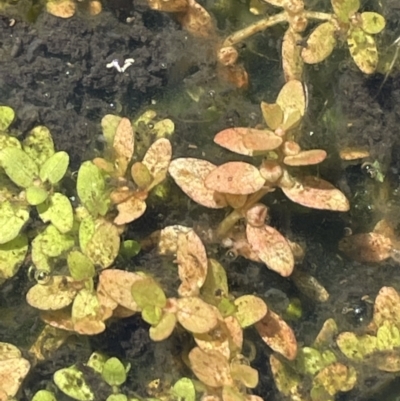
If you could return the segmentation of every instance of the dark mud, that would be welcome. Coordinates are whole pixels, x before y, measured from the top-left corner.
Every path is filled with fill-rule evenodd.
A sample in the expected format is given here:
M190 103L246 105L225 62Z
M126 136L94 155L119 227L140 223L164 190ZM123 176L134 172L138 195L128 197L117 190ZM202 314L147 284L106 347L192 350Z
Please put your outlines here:
M139 5L129 10L132 22L128 23L117 18L116 10L107 10L95 17L77 15L69 19L60 19L43 12L34 24L17 19L14 25L10 27L10 20L6 16L0 19L1 56L0 67L0 102L11 106L17 111L18 121L16 128L24 133L35 125L40 124L46 125L52 133L57 149L67 151L72 157L72 167L76 168L101 132L99 122L106 113L132 113L150 101L152 97L165 86L167 64L172 62L168 44L180 39L173 36L177 30L175 23L167 16L149 11L147 7ZM115 60L122 66L125 60L133 57L135 63L122 74L114 68L106 68L107 64Z

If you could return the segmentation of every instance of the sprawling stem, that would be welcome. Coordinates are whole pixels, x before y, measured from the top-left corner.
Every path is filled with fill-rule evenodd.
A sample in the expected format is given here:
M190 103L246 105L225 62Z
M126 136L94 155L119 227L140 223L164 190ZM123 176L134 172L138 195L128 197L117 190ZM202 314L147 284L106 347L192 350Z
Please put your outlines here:
M283 22L287 20L287 15L285 11L281 13L277 14L258 21L252 24L247 27L236 32L227 37L223 43L223 47L227 46L231 46L243 41L253 35L266 29L279 23Z
M266 187L249 196L245 204L241 208L233 210L229 215L225 217L223 221L219 224L216 230L216 238L223 239L239 220L245 216L247 210L261 199L265 195L274 190L269 187Z
M318 20L325 21L331 20L334 16L334 14L327 13L321 12L317 12L304 10L303 14L306 19L314 19Z
M255 34L282 22L288 22L288 14L284 11L280 13L272 16L269 16L254 23L234 33L227 37L223 43L223 47L227 46L231 46L243 41ZM318 12L304 10L300 15L308 19L315 19L324 21L333 19L333 14Z

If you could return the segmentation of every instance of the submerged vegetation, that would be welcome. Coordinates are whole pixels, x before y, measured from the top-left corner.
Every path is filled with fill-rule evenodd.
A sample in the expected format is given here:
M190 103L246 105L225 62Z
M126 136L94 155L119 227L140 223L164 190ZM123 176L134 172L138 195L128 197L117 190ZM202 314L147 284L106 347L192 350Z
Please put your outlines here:
M353 390L348 399L357 399L357 391L372 374L400 372L400 296L394 284L388 282L373 299L365 295L362 300L372 312L363 314L354 330L327 314L302 327L303 295L315 308L329 300L328 289L346 282L320 283L313 271L304 267L308 251L301 236L293 234L283 222L294 216L319 216L321 225L333 215L361 230L330 241L338 259L349 258L365 264L378 264L389 259L398 261L399 243L395 225L383 212L377 223L352 221L358 215L352 202L360 195L331 174L324 178L324 163L337 156L338 171L347 164L364 168L379 186L377 199L384 199L389 184L377 161L361 163L370 153L363 147L341 147L336 156L328 153L336 144L326 143L326 149L311 147L313 137L303 140L305 120L310 106L306 68L325 61L337 46L346 47L360 74L374 74L380 63L376 36L385 29L385 18L377 12L363 9L359 0L331 0L331 10L317 11L307 9L302 0L253 0L248 3L250 13L261 17L223 39L209 10L194 0L148 0L150 9L169 13L215 57L215 69L220 81L237 88L234 96L242 97L251 79L240 56L239 43L278 24L286 24L281 43L282 73L284 80L274 103L260 102L263 124L227 126L214 135L215 148L228 150L221 165L206 159L221 159L196 148L204 158L188 156L175 157L176 122L148 107L137 116L104 115L101 120L101 146L73 172L69 164L73 155L57 150L50 129L38 124L26 133L13 128L18 112L7 105L0 106L0 291L7 297L9 283L25 282L26 293L11 296L41 320L29 329L32 335L0 343L0 401L19 399L41 401L70 399L119 401L148 400L257 401L273 399L329 401ZM93 338L108 339L117 350L121 342L112 329L140 316L135 322L154 348L160 344L159 369L89 342ZM256 286L249 291L231 276L221 249L232 259L271 269L271 281L294 284L295 293L274 287L272 293ZM49 0L40 5L57 18L72 18L79 9L90 16L101 14L102 6L99 1ZM87 351L77 362L61 358L41 377L37 371L64 349L66 353L81 346ZM158 208L180 215L172 224L168 215L156 229L141 220L156 215ZM203 207L195 223L188 226L186 217L193 206L184 195ZM1 308L3 324L13 320L13 311ZM41 380L26 388L30 373ZM390 73L394 64L390 62L380 70ZM116 73L126 73L116 61ZM358 305L341 313L356 312Z

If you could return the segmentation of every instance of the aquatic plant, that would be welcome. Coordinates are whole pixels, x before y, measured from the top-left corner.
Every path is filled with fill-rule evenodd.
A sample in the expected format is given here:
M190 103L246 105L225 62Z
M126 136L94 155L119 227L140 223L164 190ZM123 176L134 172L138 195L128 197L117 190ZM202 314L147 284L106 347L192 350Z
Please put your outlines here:
M194 401L197 397L214 401L260 401L261 397L251 394L259 381L259 372L250 366L251 360L244 350L244 331L252 326L273 353L269 360L277 389L290 399L333 400L337 393L352 390L358 378L356 364L374 358L379 361L378 368L387 371L398 371L399 327L394 309L399 296L393 289L384 287L375 301L375 314L367 334L341 333L335 341L343 355L333 346L338 327L329 319L312 345L299 347L292 328L257 295L230 293L226 271L217 260L208 257L205 245L193 228L180 225L168 226L137 242L122 240L128 224L145 214L150 191L164 197L163 182L169 172L178 186L197 203L210 208L233 210L215 227L210 227L206 240L229 248L237 254L265 265L285 277L291 276L298 287L323 303L330 295L312 276L294 269L295 262L303 257L303 249L269 224L267 207L261 201L273 191L281 191L293 202L306 207L334 211L348 211L349 203L343 193L320 177L301 174L299 167L307 169L324 161L328 154L322 149L302 150L299 144L301 121L306 112L306 95L301 81L305 63L314 64L327 58L339 40L348 44L351 56L363 72L371 74L377 66L378 54L373 36L384 28L385 20L375 12L359 12L359 0L332 0L333 13L307 11L301 0L269 0L269 4L283 8L282 12L258 21L220 42L209 12L193 0L148 1L153 9L178 13L177 18L187 30L210 41L217 55L222 76L241 88L247 84L247 72L237 63L238 54L234 46L251 35L279 23L288 23L282 46L283 70L286 82L273 104L262 102L261 109L267 128L232 127L217 133L213 141L232 152L252 158L252 162L229 161L219 166L205 160L183 157L171 161L172 149L167 137L175 131L171 119L157 121L151 110L132 122L128 118L108 115L102 121L104 148L96 158L82 163L76 175L76 198L73 206L61 181L68 170L69 156L64 152L56 152L49 131L44 127L37 127L21 142L7 132L15 114L8 106L0 109L1 222L6 229L0 235L0 277L3 282L17 273L31 245L30 257L36 282L25 295L27 303L38 310L45 325L28 352L39 361L47 358L73 334L94 335L105 331L109 321L139 315L148 324L150 340L160 342L175 334L182 342L182 359L196 379L176 378L151 398ZM104 382L109 386L107 401L138 400L122 392L130 367L129 363L95 352L87 362L58 370L52 379L60 391L77 400L95 400L93 384ZM361 246L362 260L382 260L395 254L395 235L380 224L373 233L342 241L339 248L344 252ZM14 345L1 343L0 377L7 376L10 380L0 383L0 400L15 396L31 365ZM175 277L179 279L179 288L164 288L156 273L124 270L124 255L135 256L141 248L144 252L153 249L169 265L176 263ZM73 15L75 3L68 0L47 2L48 11L66 17ZM31 232L28 226L31 208L36 209L43 224ZM34 401L55 400L54 394L43 389L34 396ZM304 41L303 35L310 20L322 21ZM137 137L150 121L152 127L136 142ZM86 369L93 373L94 381L85 380Z
M218 133L214 138L214 142L236 153L253 157L263 157L258 168L246 162L228 162L218 167L207 161L191 158L181 158L173 160L170 165L169 171L175 181L187 195L201 205L212 208L230 207L234 209L219 225L212 236L214 241L220 241L236 253L258 262L262 261L271 269L284 276L289 276L293 271L296 253L301 253L297 246L286 239L274 228L264 223L268 218L268 208L258 202L262 197L278 188L292 201L307 207L336 211L349 211L349 204L343 193L321 178L310 176L294 176L290 169L294 167L314 165L322 162L326 157L326 153L323 149L302 150L293 137L293 131L300 123L305 111L305 98L303 88L298 80L290 80L281 90L274 104L262 103L261 107L268 129L241 128L229 128ZM236 224L241 220L245 220L245 227Z
M303 76L304 64L313 64L320 63L328 57L338 43L347 45L352 58L361 71L367 74L371 74L375 71L378 64L378 52L373 35L377 34L385 28L385 18L376 12L359 12L360 6L360 0L331 0L332 13L307 10L303 0L265 0L265 2L275 7L282 8L281 12L263 18L231 34L225 38L219 38L213 19L207 10L193 0L148 0L150 7L156 10L176 13L177 18L184 28L194 35L209 39L214 42L218 61L220 65L219 71L224 78L241 88L247 86L248 76L243 66L238 64L239 55L235 46L252 36L275 25L284 23L289 25L283 37L281 53L282 57L282 65L286 81L295 79L301 80ZM261 2L253 2L250 6L250 10L253 14L260 15L265 11L265 4ZM321 22L309 34L308 25L313 21Z

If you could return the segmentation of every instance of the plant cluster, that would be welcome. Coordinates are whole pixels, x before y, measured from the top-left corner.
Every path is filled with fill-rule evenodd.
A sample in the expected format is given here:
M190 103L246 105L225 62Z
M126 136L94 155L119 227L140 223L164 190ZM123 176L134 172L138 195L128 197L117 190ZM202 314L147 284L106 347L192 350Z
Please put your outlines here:
M385 26L385 18L376 12L359 12L360 6L360 0L331 0L333 12L329 13L307 10L303 0L264 0L269 4L284 10L259 20L231 34L226 38L220 38L211 15L201 6L193 0L148 0L150 7L157 10L176 13L177 18L184 28L194 35L209 39L214 42L221 75L240 88L248 85L248 76L243 66L238 64L239 54L235 46L252 36L277 24L286 23L288 27L283 37L281 53L282 57L282 66L286 81L295 79L302 80L304 64L314 64L322 62L330 55L338 43L347 45L351 56L361 71L367 74L372 74L376 69L379 57L374 35L382 31ZM249 11L257 15L262 14L265 7L264 2L254 2ZM311 32L308 28L311 21L321 22Z
M69 156L56 151L49 131L44 127L36 127L21 142L9 131L15 112L7 106L0 107L0 222L4 228L0 234L0 284L15 275L29 253L36 282L25 295L27 303L40 311L40 317L46 324L29 351L37 360L46 359L73 334L92 335L103 332L110 319L122 319L138 313L149 326L149 337L156 342L184 332L187 343L182 359L196 379L180 378L163 393L157 394L157 399L225 401L261 401L251 392L259 383L259 375L244 352L244 331L252 326L273 353L269 360L277 389L292 400L331 401L338 392L351 391L358 379L357 363L376 363L379 370L394 372L400 371L398 354L400 325L396 312L399 295L393 288L384 287L376 298L373 320L364 333L338 333L335 321L328 320L312 345L300 347L290 326L259 297L252 294L233 295L230 291L225 270L217 260L208 257L205 245L193 228L180 225L168 226L137 242L122 239L128 224L145 214L150 191L162 198L166 187L164 181L168 173L182 190L198 204L214 209L231 208L230 213L215 227L210 227L207 240L229 248L237 254L265 265L285 278L291 276L298 287L323 303L330 295L313 277L294 269L304 250L269 224L268 208L262 202L265 196L279 189L294 203L311 208L345 212L349 210L349 203L344 194L323 178L300 171L323 162L328 155L324 149L303 150L299 144L299 133L307 102L302 79L304 63L315 64L328 57L338 41L346 43L355 62L364 73L371 73L376 69L378 54L373 36L384 28L385 21L378 13L359 12L360 0L332 0L333 14L305 10L302 0L267 0L269 4L283 8L282 12L260 20L220 42L210 14L194 0L148 0L153 9L175 13L182 26L198 36L209 39L216 50L222 75L241 88L247 84L247 73L237 62L236 44L252 35L278 23L288 23L282 46L283 68L286 82L274 103L261 102L261 110L266 127L233 127L217 133L213 141L220 146L248 158L253 162L229 161L218 166L206 160L185 157L172 160L172 147L168 138L175 129L171 119L157 120L155 113L149 110L132 123L128 118L108 115L101 120L105 148L100 156L82 163L76 175L76 194L61 185L63 177L68 174ZM95 400L93 383L86 380L84 372L89 368L99 382L109 385L108 401L136 401L138 397L122 392L131 365L116 358L95 352L84 366L78 364L56 371L53 377L56 387L75 400ZM342 252L361 261L374 262L397 256L397 241L393 231L385 222L380 222L372 233L352 235L342 240L339 246ZM159 256L175 263L180 284L177 289L163 288L158 277L146 271L128 271L116 268L126 256L134 256L141 250L155 249ZM12 400L31 365L13 344L0 343L0 401ZM68 17L75 12L75 3L69 0L50 0L46 7L57 16ZM34 396L35 401L56 400L55 394L43 389ZM35 211L43 224L31 228L31 217ZM306 30L310 20L323 21L311 31ZM304 32L310 33L304 42Z
M260 199L277 188L281 189L288 198L297 203L307 207L337 211L349 211L349 204L344 194L329 183L318 177L310 176L293 175L291 168L295 167L315 165L322 162L328 156L323 149L303 150L293 137L292 132L300 123L305 111L305 97L301 82L292 79L282 88L275 103L271 104L263 102L261 108L268 129L259 129L242 127L225 129L217 134L214 139L217 144L234 152L261 160L258 168L246 162L234 161L217 166L207 161L193 158L180 158L172 161L169 168L170 174L185 193L199 204L212 208L232 207L233 211L219 224L215 234L216 238L239 254L254 261L263 262L271 269L286 277L293 272L295 257L302 254L299 246L286 239L274 228L265 223L268 218L268 210L266 206L259 203ZM245 226L237 225L240 220L245 220Z

